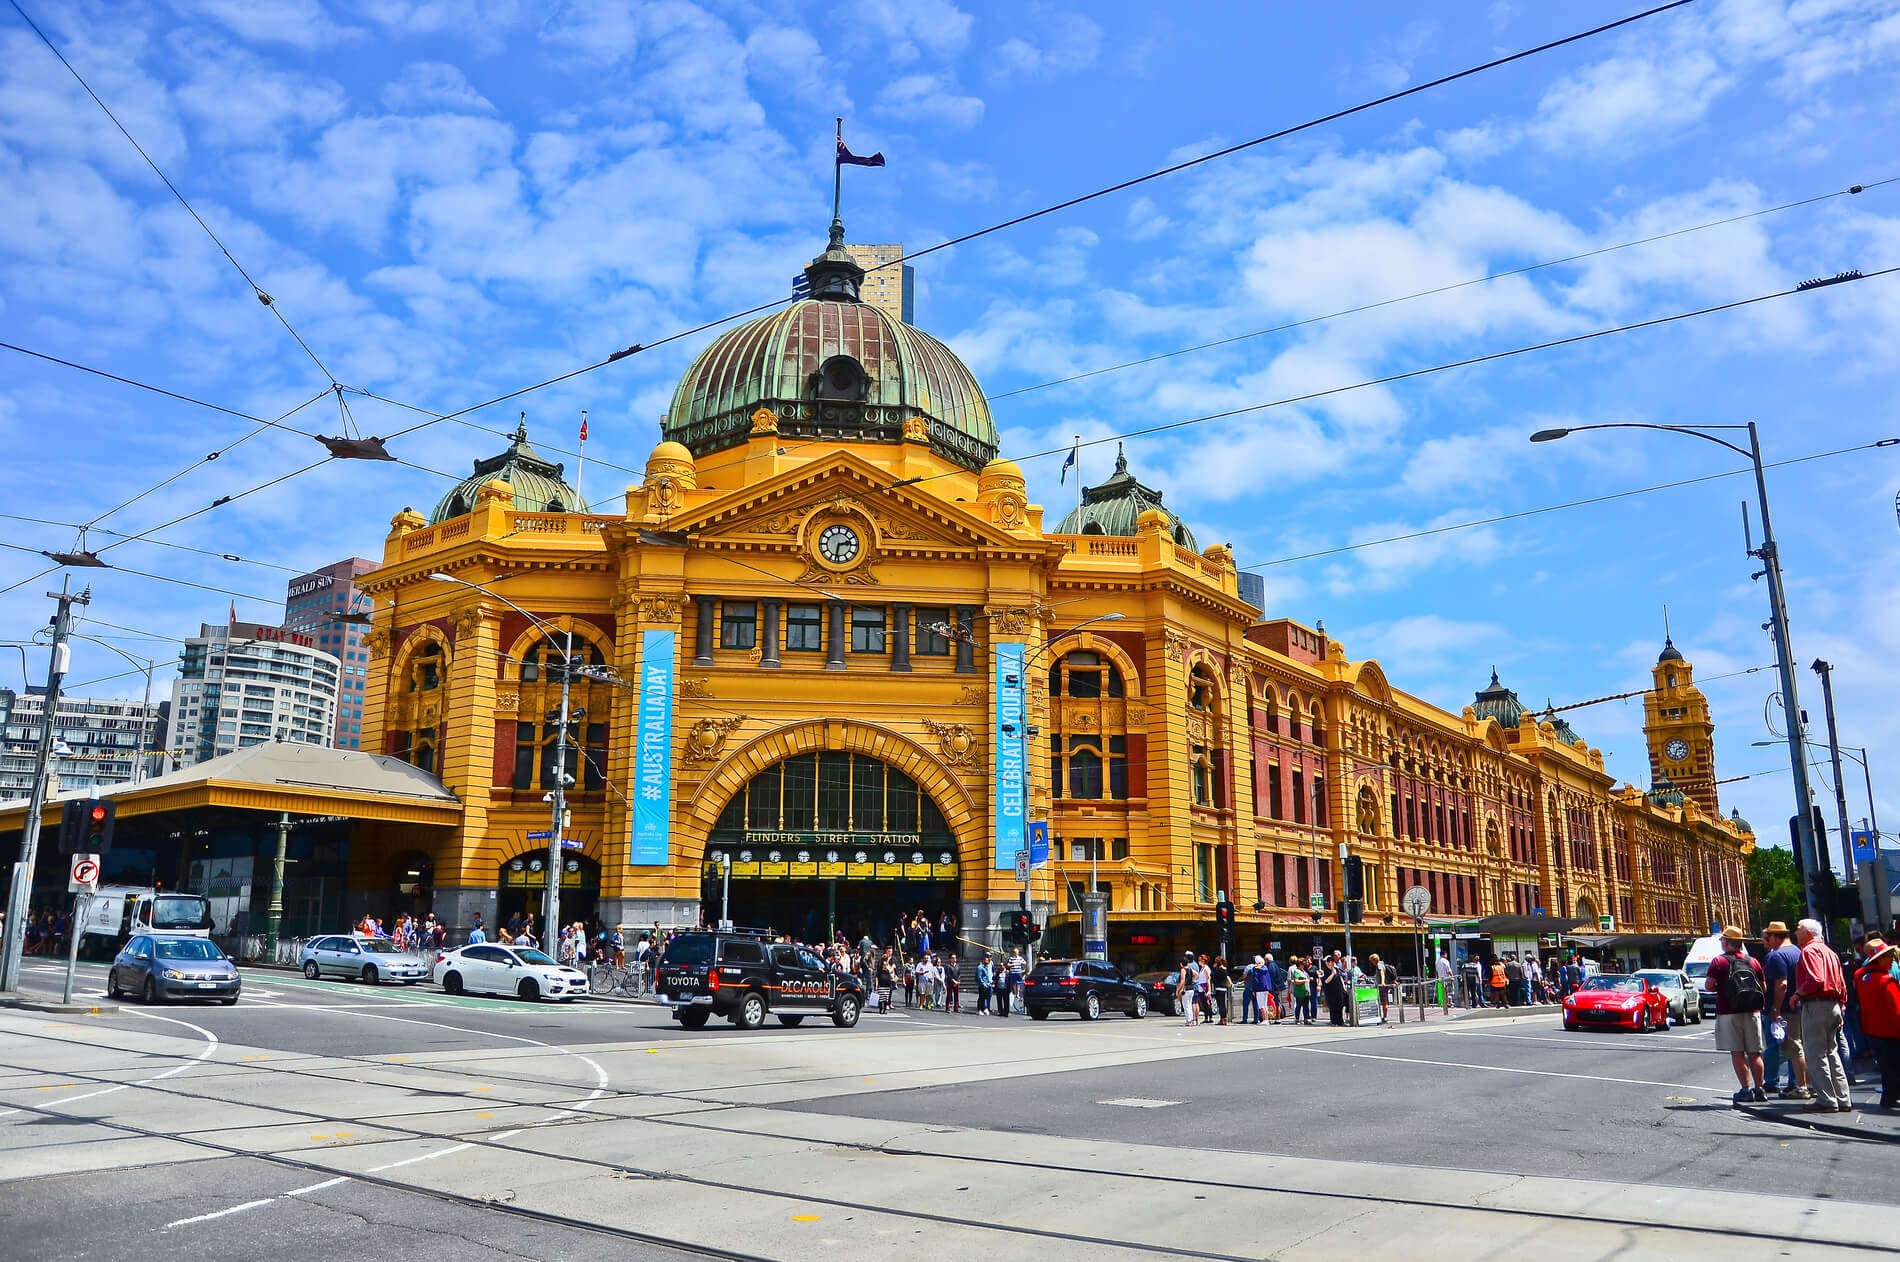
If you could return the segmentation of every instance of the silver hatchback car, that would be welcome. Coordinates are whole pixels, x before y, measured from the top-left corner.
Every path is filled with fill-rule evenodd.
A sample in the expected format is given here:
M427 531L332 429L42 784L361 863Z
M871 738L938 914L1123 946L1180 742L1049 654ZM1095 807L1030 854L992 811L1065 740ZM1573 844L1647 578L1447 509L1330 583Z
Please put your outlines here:
M299 962L305 976L314 980L326 975L358 979L370 985L390 981L413 985L430 977L430 963L417 953L398 949L385 939L352 935L334 935L310 939L300 951Z
M216 999L229 1006L238 1002L243 984L234 964L208 937L145 933L132 936L115 958L106 978L108 996L134 995L151 1005L170 999Z

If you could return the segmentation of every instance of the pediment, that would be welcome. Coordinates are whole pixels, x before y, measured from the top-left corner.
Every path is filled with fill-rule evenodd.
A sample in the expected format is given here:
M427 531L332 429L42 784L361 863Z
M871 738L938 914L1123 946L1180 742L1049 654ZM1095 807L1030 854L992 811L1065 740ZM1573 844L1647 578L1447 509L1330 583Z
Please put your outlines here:
M989 547L1020 548L1037 544L1002 530L959 505L909 486L892 487L889 472L844 451L704 503L669 523L669 529L685 533L699 543L741 539L798 544L820 520L854 518L873 534L876 546L883 552L940 548L967 551Z

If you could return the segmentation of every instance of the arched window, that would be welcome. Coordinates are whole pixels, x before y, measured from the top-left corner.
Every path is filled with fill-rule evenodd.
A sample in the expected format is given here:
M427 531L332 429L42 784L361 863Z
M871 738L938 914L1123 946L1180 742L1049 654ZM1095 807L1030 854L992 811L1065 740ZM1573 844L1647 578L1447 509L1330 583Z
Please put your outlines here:
M1279 730L1279 714L1274 689L1269 685L1262 689L1262 707L1264 711L1264 727L1266 732L1276 734Z
M567 787L578 792L600 791L605 787L613 687L583 671L606 664L601 648L577 632L572 637L573 672L569 678L569 715L563 752L559 716L563 665L567 660L568 635L564 632L534 641L524 650L514 672L522 686L517 711L524 721L515 723L513 764L509 787L524 792L552 790L558 776L564 776Z
M1100 799L1103 792L1103 761L1099 751L1087 746L1078 746L1071 749L1068 756L1068 797L1080 799Z
M1366 836L1377 836L1379 829L1378 811L1376 798L1370 787L1362 786L1357 797L1357 826L1360 833Z
M818 398L829 401L862 401L867 395L868 379L862 365L855 359L847 355L834 355L820 367L816 384Z
M1315 701L1312 705L1310 711L1310 742L1316 745L1325 745L1324 733L1319 703Z
M406 683L408 692L427 692L441 688L443 673L443 658L442 645L432 641L419 649L410 659Z

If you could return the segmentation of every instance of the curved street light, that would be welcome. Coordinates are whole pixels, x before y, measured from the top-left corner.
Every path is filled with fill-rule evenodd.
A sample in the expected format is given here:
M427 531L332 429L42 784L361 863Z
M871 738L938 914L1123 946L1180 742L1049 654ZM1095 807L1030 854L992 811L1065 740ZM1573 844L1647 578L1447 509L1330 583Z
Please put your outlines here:
M1632 422L1614 422L1540 430L1529 437L1535 443L1555 441L1576 433L1602 429L1643 429L1682 434L1714 443L1747 458L1753 464L1762 529L1762 546L1748 549L1748 554L1761 560L1764 568L1753 577L1767 579L1771 611L1770 627L1774 639L1784 707L1790 718L1786 741L1794 784L1795 807L1794 825L1808 917L1824 923L1817 895L1816 874L1823 857L1814 832L1812 795L1808 775L1808 759L1797 691L1782 574L1770 520L1764 470L1756 423L1741 425L1687 426ZM1749 445L1745 448L1709 431L1746 432Z
M562 845L564 838L567 738L570 710L570 688L573 671L573 635L570 629L564 632L565 646L562 652L561 700L557 727L554 783L550 797L552 805L549 850L544 946L558 952L560 926L560 880L564 859ZM489 596L515 611L546 633L551 643L558 630L491 588L442 572L431 572L428 579L464 586Z

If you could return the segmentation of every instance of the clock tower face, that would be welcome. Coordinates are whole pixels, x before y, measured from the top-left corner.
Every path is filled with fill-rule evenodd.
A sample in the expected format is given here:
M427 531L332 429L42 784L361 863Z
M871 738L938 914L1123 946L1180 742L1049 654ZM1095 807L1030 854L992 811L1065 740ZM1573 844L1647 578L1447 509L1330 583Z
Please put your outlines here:
M816 547L821 559L834 566L847 566L857 559L861 550L861 542L857 533L852 527L842 524L834 524L824 528L818 537Z
M1691 748L1685 740L1678 738L1668 741L1664 748L1664 752L1667 758L1673 761L1680 762L1687 759Z

